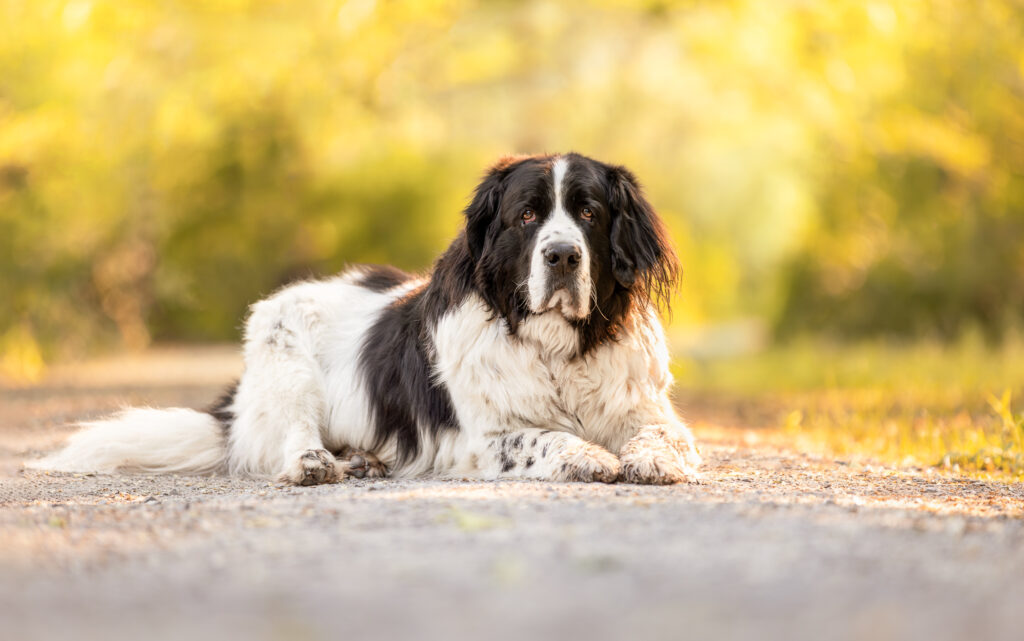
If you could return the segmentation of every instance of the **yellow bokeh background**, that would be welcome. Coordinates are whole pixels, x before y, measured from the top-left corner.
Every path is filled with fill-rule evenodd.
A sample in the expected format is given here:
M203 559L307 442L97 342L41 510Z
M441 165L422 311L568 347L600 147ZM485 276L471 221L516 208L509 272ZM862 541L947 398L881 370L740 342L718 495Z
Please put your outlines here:
M166 341L235 339L247 305L290 279L331 273L352 262L385 262L423 270L454 235L467 197L487 164L507 153L577 151L634 169L671 230L686 271L672 317L673 332L682 337L696 327L725 327L724 343L819 332L842 338L884 335L949 340L974 330L996 340L1021 320L1024 296L1024 11L1019 2L894 1L464 2L433 0L94 2L0 0L0 366L9 379L37 379L48 362L100 350Z

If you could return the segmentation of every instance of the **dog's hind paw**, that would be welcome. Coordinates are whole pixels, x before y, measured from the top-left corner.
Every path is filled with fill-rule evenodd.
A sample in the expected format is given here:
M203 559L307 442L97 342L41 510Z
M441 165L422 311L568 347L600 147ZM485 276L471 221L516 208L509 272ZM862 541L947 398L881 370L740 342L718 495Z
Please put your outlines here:
M346 447L336 455L338 460L337 466L340 474L357 478L381 478L386 476L388 471L386 465L379 460L375 455L367 451Z
M322 449L304 451L277 479L282 482L305 486L336 482L339 477L335 458L329 451Z

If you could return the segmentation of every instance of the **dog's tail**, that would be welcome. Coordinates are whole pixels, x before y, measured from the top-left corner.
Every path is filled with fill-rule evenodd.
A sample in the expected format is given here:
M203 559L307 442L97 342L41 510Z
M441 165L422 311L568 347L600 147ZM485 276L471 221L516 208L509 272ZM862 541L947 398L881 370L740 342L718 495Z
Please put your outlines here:
M63 449L45 458L25 463L25 467L31 469L74 472L133 472L206 474L222 471L226 468L226 431L222 423L209 413L183 408L162 409L132 408L106 419L82 424L82 429L71 436Z

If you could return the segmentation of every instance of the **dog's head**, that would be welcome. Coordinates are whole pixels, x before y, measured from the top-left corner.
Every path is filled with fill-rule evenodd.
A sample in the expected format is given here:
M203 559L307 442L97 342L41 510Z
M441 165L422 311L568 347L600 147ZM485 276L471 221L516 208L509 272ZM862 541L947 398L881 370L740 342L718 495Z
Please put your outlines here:
M624 317L640 303L665 301L678 275L677 262L659 218L643 196L635 178L626 168L607 165L577 154L508 158L493 166L477 189L471 204L467 207L465 241L474 265L474 284L484 298L508 323L512 332L528 315L558 314L581 330L585 345L599 343L613 335Z

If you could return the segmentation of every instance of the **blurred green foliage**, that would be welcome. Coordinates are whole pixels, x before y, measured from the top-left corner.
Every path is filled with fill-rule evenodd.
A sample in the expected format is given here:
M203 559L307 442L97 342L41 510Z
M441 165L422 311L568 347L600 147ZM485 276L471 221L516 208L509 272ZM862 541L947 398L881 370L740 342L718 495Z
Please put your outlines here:
M432 0L176 1L0 0L0 368L17 377L31 377L44 360L115 342L137 347L153 339L233 339L247 304L292 278L334 272L348 262L373 261L424 269L457 230L460 209L485 166L504 153L575 150L634 168L670 227L687 271L674 322L688 324L742 317L763 317L780 331L953 335L974 324L994 335L1024 314L1024 9L1018 0L853 1L481 2Z
M867 21L851 21L831 39L849 65L849 96L841 105L842 125L818 133L823 158L815 172L815 228L804 247L792 257L783 276L787 295L777 325L791 331L826 328L841 335L879 333L953 338L976 326L995 339L1019 325L1024 311L1024 2L917 2L896 4L899 13L885 13L886 37L871 37L872 5L866 8ZM887 22L911 15L918 19L903 26Z

